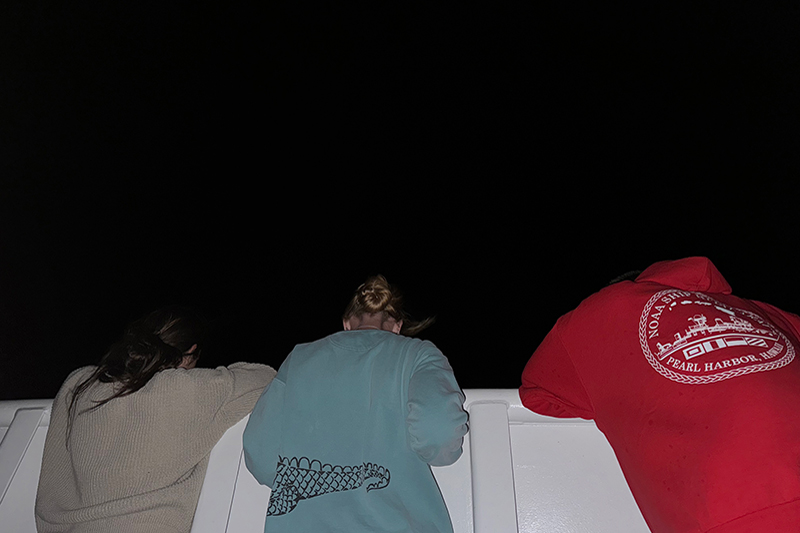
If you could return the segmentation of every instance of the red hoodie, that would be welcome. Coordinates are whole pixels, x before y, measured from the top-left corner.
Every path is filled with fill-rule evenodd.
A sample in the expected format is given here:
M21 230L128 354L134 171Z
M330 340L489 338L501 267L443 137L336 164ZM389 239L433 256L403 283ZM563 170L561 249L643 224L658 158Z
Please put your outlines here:
M548 416L593 418L612 446L641 512L654 533L690 533L800 532L800 363L795 361L800 318L769 305L732 296L729 284L707 258L695 257L653 264L635 280L614 284L585 299L576 309L561 317L525 366L519 395L524 405L531 410Z

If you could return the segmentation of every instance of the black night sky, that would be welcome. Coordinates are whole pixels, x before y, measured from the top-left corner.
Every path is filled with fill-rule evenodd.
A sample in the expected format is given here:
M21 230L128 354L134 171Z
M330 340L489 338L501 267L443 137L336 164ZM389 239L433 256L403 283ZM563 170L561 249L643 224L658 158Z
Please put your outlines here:
M130 319L166 303L196 306L211 322L211 344L201 365L212 366L248 359L278 366L293 346L336 331L351 291L370 274L382 273L404 290L413 316L437 315L437 323L424 334L448 355L463 388L514 388L525 362L557 318L618 274L664 259L703 254L713 260L738 294L800 313L797 279L798 89L798 8L724 2L662 3L488 2L73 2L13 1L0 4L0 399L52 397L71 369L96 362Z

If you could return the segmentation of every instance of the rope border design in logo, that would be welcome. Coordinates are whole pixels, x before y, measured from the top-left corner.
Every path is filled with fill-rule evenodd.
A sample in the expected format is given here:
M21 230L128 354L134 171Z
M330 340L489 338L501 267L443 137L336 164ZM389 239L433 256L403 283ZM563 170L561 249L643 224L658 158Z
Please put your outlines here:
M652 353L647 343L647 321L653 306L660 299L668 294L676 292L674 290L664 290L653 295L644 308L639 322L639 341L644 355L652 367L663 376L678 383L700 385L709 384L756 372L768 371L783 367L791 363L795 356L795 349L791 342L777 328L771 327L787 348L787 353L781 358L777 360L733 369L711 375L701 376L689 376L675 372L663 366ZM763 325L763 319L755 314L738 308L734 309ZM723 304L702 293L692 292L692 295L719 305Z

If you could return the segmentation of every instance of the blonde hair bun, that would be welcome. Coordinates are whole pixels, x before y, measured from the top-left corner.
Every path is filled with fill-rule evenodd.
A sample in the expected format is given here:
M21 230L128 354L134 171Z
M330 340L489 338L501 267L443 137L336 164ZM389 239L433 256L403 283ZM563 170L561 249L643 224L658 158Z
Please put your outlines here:
M390 305L393 298L393 293L391 287L383 276L378 275L371 278L361 285L356 292L357 307L361 308L366 312L372 314L380 313L386 311Z
M426 328L434 322L433 316L421 321L413 321L406 314L403 308L403 296L395 286L389 284L385 277L381 275L376 275L369 278L357 288L343 315L343 319L364 314L375 314L382 313L386 317L390 317L399 322L403 322L401 333L407 335L413 335Z
M394 286L390 285L384 276L376 275L369 278L357 288L345 311L343 318L365 314L375 314L382 313L388 317L392 317L399 321L404 319L402 307L402 296Z

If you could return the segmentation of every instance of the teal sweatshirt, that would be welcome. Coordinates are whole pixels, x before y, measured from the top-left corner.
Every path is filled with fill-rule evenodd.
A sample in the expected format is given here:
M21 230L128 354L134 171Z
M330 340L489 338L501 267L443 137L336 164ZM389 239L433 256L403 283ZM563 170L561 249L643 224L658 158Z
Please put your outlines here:
M430 342L378 330L342 331L314 342L296 346L256 404L245 429L243 441L246 465L257 480L272 489L264 532L419 533L452 533L449 515L429 466L452 465L461 455L463 438L467 431L467 415L463 408L464 397L446 357Z

